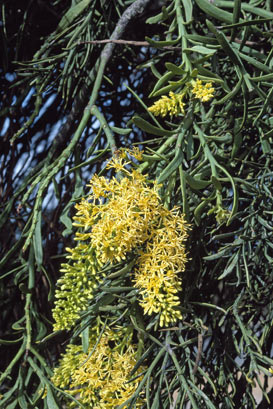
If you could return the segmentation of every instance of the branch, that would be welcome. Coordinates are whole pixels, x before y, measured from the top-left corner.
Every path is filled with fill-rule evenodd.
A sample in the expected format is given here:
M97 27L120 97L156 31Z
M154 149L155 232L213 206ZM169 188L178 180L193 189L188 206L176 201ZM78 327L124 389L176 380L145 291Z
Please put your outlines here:
M120 40L115 40L111 38L111 39L98 40L88 41L79 42L74 46L85 44L108 44L106 43L120 44L137 46L148 47L154 47L155 49L155 46L146 41L136 41L126 40L118 39ZM170 50L181 50L182 47L174 46L163 46L159 48ZM258 43L257 42L249 41L248 40L244 42L245 45L253 46L254 45L258 45ZM233 41L239 44L243 43L243 41L237 38L236 37ZM231 38L230 36L226 36L229 41Z
M76 97L70 113L66 118L66 123L62 127L55 138L53 144L49 157L53 156L56 150L66 139L69 131L75 122L85 103L89 88L94 80L98 77L96 74L101 66L100 62L103 62L102 73L103 73L106 65L114 50L115 44L111 43L106 45L102 51L98 63L91 71L87 79L86 83L80 91L78 96ZM141 14L150 2L152 0L136 0L133 4L128 7L121 16L111 36L111 41L116 41L121 37L131 20ZM92 99L88 105L94 105L96 98L95 92Z
M149 42L145 41L141 41L121 40L123 39L117 40L110 39L106 39L104 40L97 40L89 41L79 42L75 45L90 44L105 44L109 43L118 44L131 45L135 46L148 47L154 47L155 49L155 46L151 45ZM161 48L169 50L181 50L181 47L169 46L163 46L159 48Z
M150 2L150 0L137 0L127 8L120 18L115 29L112 34L110 39L112 42L107 44L102 52L101 57L102 59L106 58L106 62L110 58L115 46L114 41L120 39L130 21L137 16L142 14L145 9Z

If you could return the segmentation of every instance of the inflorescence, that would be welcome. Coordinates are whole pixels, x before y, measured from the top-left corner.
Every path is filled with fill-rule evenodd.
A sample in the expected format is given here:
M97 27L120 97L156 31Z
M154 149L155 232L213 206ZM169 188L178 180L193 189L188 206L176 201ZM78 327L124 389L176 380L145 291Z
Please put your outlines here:
M169 92L169 98L165 95L163 96L150 107L147 109L155 115L164 117L168 114L171 116L176 116L180 114L185 114L184 105L185 107L185 97L189 92L196 98L202 101L202 102L206 102L213 98L215 89L212 87L212 83L210 82L203 84L200 79L196 79L187 84L184 90L180 93L176 94L172 91Z
M77 230L75 238L77 245L74 249L68 248L70 263L62 264L62 271L66 274L58 280L57 298L53 314L55 321L54 330L65 329L70 329L80 316L80 312L85 310L93 296L94 290L104 278L103 266L107 264L114 265L121 262L125 264L135 258L135 267L129 272L131 281L139 291L140 302L145 314L158 314L160 326L167 326L182 317L179 307L179 294L182 284L181 274L184 270L187 257L184 245L188 235L188 228L183 214L179 214L178 207L169 210L164 207L159 196L159 185L155 182L150 182L147 177L134 168L125 153L115 157L107 164L107 169L114 169L115 176L110 178L94 175L90 182L91 194L76 205L77 212L73 220ZM135 157L139 157L139 153L136 149L133 153Z
M137 362L137 349L132 342L132 332L128 333L127 329L121 327L105 328L98 341L98 335L99 326L97 325L92 331L89 341L89 346L87 352L83 352L81 345L77 345L69 344L61 358L60 365L55 369L52 379L53 384L77 399L85 408L100 409L112 409L124 403L131 398L143 376L144 366L141 366L134 372L133 377L131 374ZM143 406L144 400L141 394L137 399L136 403L134 407L139 408ZM124 406L125 409L129 406Z

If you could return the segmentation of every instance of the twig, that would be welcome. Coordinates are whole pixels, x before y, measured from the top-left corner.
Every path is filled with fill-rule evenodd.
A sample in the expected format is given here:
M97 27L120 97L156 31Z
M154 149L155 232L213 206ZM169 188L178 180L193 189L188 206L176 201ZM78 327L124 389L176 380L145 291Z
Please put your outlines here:
M129 45L145 47L149 47L158 48L153 45L146 41L137 41L118 39L103 39L105 40L101 40L85 41L76 43L75 46L79 45L88 44L92 44L96 45L99 44L106 44L110 43L114 44ZM159 49L160 48L170 50L181 50L182 47L176 46L158 46ZM258 45L258 43L257 42L249 41L248 40L244 42L244 44L249 46ZM233 41L239 44L243 44L243 41L237 38L236 37ZM227 36L227 39L229 40L232 38L229 36Z
M198 349L194 366L193 371L192 370L193 375L195 375L197 371L199 364L199 363L201 359L203 344L203 335L204 334L200 333L198 335Z
M97 40L89 41L79 42L75 45L90 44L109 44L107 43L117 44L130 45L144 47L151 47L156 48L155 46L146 41L141 41L123 40L121 39L117 40L109 39L106 39L102 40ZM181 47L169 46L161 46L163 47L158 47L160 48L170 50L181 50Z

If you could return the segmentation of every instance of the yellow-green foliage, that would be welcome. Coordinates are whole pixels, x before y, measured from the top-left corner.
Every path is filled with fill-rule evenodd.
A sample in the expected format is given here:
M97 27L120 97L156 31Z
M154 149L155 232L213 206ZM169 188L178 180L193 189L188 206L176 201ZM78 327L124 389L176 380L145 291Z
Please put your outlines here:
M78 243L75 249L68 249L72 264L65 263L62 268L65 274L58 282L59 288L56 293L57 299L53 315L56 322L54 329L69 329L79 317L79 313L86 309L89 301L93 296L94 289L103 278L101 267L107 263L111 265L121 262L126 263L127 259L135 257L135 269L129 273L134 286L139 289L140 302L145 314L159 313L159 325L163 326L182 318L180 310L176 307L179 305L178 293L181 289L181 273L185 268L186 257L185 248L185 242L188 228L183 215L179 214L177 207L169 211L164 207L159 196L159 186L154 182L148 181L147 176L143 175L126 161L126 154L122 153L111 160L107 166L108 169L114 168L116 175L110 179L100 176L94 175L90 182L91 194L76 205L77 212L74 218L74 224L78 229L75 239ZM139 158L140 153L134 150L135 157Z

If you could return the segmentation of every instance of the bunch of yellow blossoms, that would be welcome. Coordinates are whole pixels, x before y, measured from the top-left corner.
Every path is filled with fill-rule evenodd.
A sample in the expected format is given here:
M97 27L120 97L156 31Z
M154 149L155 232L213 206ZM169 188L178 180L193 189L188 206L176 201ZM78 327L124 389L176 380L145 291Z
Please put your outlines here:
M127 330L120 327L111 328L107 327L97 343L98 336L96 328L91 335L88 351L84 353L81 345L69 344L64 355L63 355L59 367L55 368L52 381L55 386L61 388L74 397L86 408L99 409L112 409L124 403L132 396L143 376L141 374L145 369L142 365L137 369L133 375L134 379L130 381L132 371L137 362L136 349L132 342L132 333L128 335ZM135 407L140 408L145 400L140 396L137 401Z
M159 186L154 182L149 182L147 178L132 166L128 168L129 162L121 155L112 159L107 166L108 169L114 168L116 176L109 179L95 175L90 182L91 194L75 206L77 210L74 224L80 231L76 232L77 247L73 249L67 249L73 262L62 265L65 274L58 282L59 288L56 293L57 299L53 315L56 322L54 329L69 329L79 317L80 312L86 309L90 300L93 296L94 289L104 278L101 267L106 264L114 265L120 262L135 260L135 267L130 273L130 277L141 297L140 304L143 308L145 314L158 313L160 326L165 326L182 318L181 313L178 307L179 303L178 293L181 289L181 273L185 268L186 257L185 244L188 228L183 215L179 214L178 209L167 210L163 205L158 192Z
M184 114L185 113L184 108L185 102L184 104L183 100L185 93L177 94L173 93L171 90L168 97L165 95L156 102L152 107L148 108L148 110L156 115L161 115L159 116L165 117L168 113L172 116L176 116L180 113Z
M206 102L213 98L215 89L212 87L212 83L210 82L203 85L201 80L197 79L197 80L192 82L193 87L192 92L195 96L195 97L199 99L203 102Z
M171 91L169 94L169 97L163 96L150 107L147 109L155 115L164 117L168 114L172 116L175 116L181 113L184 115L185 113L184 107L185 103L183 100L186 94L189 87L192 87L191 92L195 98L199 99L203 102L209 101L214 95L215 90L212 86L211 82L207 83L204 85L201 80L197 79L196 81L191 81L181 93L177 94Z

